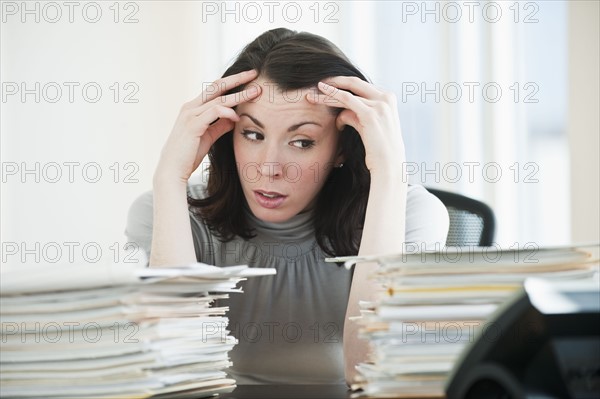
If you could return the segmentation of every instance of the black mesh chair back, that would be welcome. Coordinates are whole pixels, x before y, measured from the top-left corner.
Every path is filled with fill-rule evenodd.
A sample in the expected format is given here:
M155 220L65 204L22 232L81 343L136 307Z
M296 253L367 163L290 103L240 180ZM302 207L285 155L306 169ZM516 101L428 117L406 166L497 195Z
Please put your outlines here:
M448 235L446 243L447 246L492 246L495 232L495 218L492 209L484 203L462 195L432 188L426 188L429 192L439 198L448 210L450 222Z

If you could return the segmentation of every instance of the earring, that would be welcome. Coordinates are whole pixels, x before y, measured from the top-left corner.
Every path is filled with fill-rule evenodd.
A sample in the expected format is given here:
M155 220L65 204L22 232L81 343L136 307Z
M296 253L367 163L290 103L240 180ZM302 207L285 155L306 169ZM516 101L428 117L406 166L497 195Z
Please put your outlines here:
M336 167L337 168L342 168L344 164L343 163L339 163Z

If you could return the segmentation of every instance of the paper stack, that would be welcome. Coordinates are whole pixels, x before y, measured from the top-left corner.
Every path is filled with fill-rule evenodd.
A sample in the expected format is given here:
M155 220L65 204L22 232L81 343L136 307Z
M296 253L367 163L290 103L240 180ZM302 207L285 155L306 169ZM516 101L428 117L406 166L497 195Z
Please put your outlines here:
M235 284L248 277L275 274L275 269L251 268L246 266L220 267L196 264L185 267L157 269L124 264L106 266L50 265L3 267L1 275L1 322L0 397L69 397L86 398L201 397L234 390L235 382L222 370L231 365L227 353L237 343L227 329L226 307L210 307L214 300L227 298L229 293L240 293Z
M327 259L349 265L366 261L379 263L380 267L374 277L384 288L374 303L361 302L362 316L355 320L360 324L362 337L370 342L372 350L371 360L356 367L362 376L356 388L362 388L365 395L375 397L443 397L445 380L463 349L472 341L478 329L494 329L494 324L486 320L496 309L522 286L526 278L534 277L564 281L591 278L598 269L597 259L583 248L529 248L510 250L495 248L455 247L436 252L408 253L394 256L372 257L346 257Z

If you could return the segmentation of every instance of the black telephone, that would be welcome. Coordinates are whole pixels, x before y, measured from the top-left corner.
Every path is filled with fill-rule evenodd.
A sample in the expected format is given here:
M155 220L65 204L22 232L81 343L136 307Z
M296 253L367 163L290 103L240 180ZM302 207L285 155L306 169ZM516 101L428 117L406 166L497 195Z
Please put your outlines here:
M480 330L474 341L463 353L450 375L446 388L447 399L520 399L533 398L544 399L557 398L600 399L600 288L597 274L594 281L559 283L535 279L526 280L524 287L493 315L488 324L493 323L490 328Z

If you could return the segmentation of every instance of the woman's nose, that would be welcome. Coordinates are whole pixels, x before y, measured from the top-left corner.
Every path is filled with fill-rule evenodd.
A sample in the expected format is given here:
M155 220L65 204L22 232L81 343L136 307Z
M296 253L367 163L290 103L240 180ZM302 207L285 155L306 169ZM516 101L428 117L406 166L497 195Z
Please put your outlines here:
M260 168L259 170L261 175L265 177L273 178L277 178L282 176L283 165L278 161L265 161L260 164Z
M277 148L274 148L274 146L270 146L269 148L265 148L261 161L259 165L259 170L260 174L264 177L268 177L272 179L281 177L283 173L283 165L279 157L280 154Z

